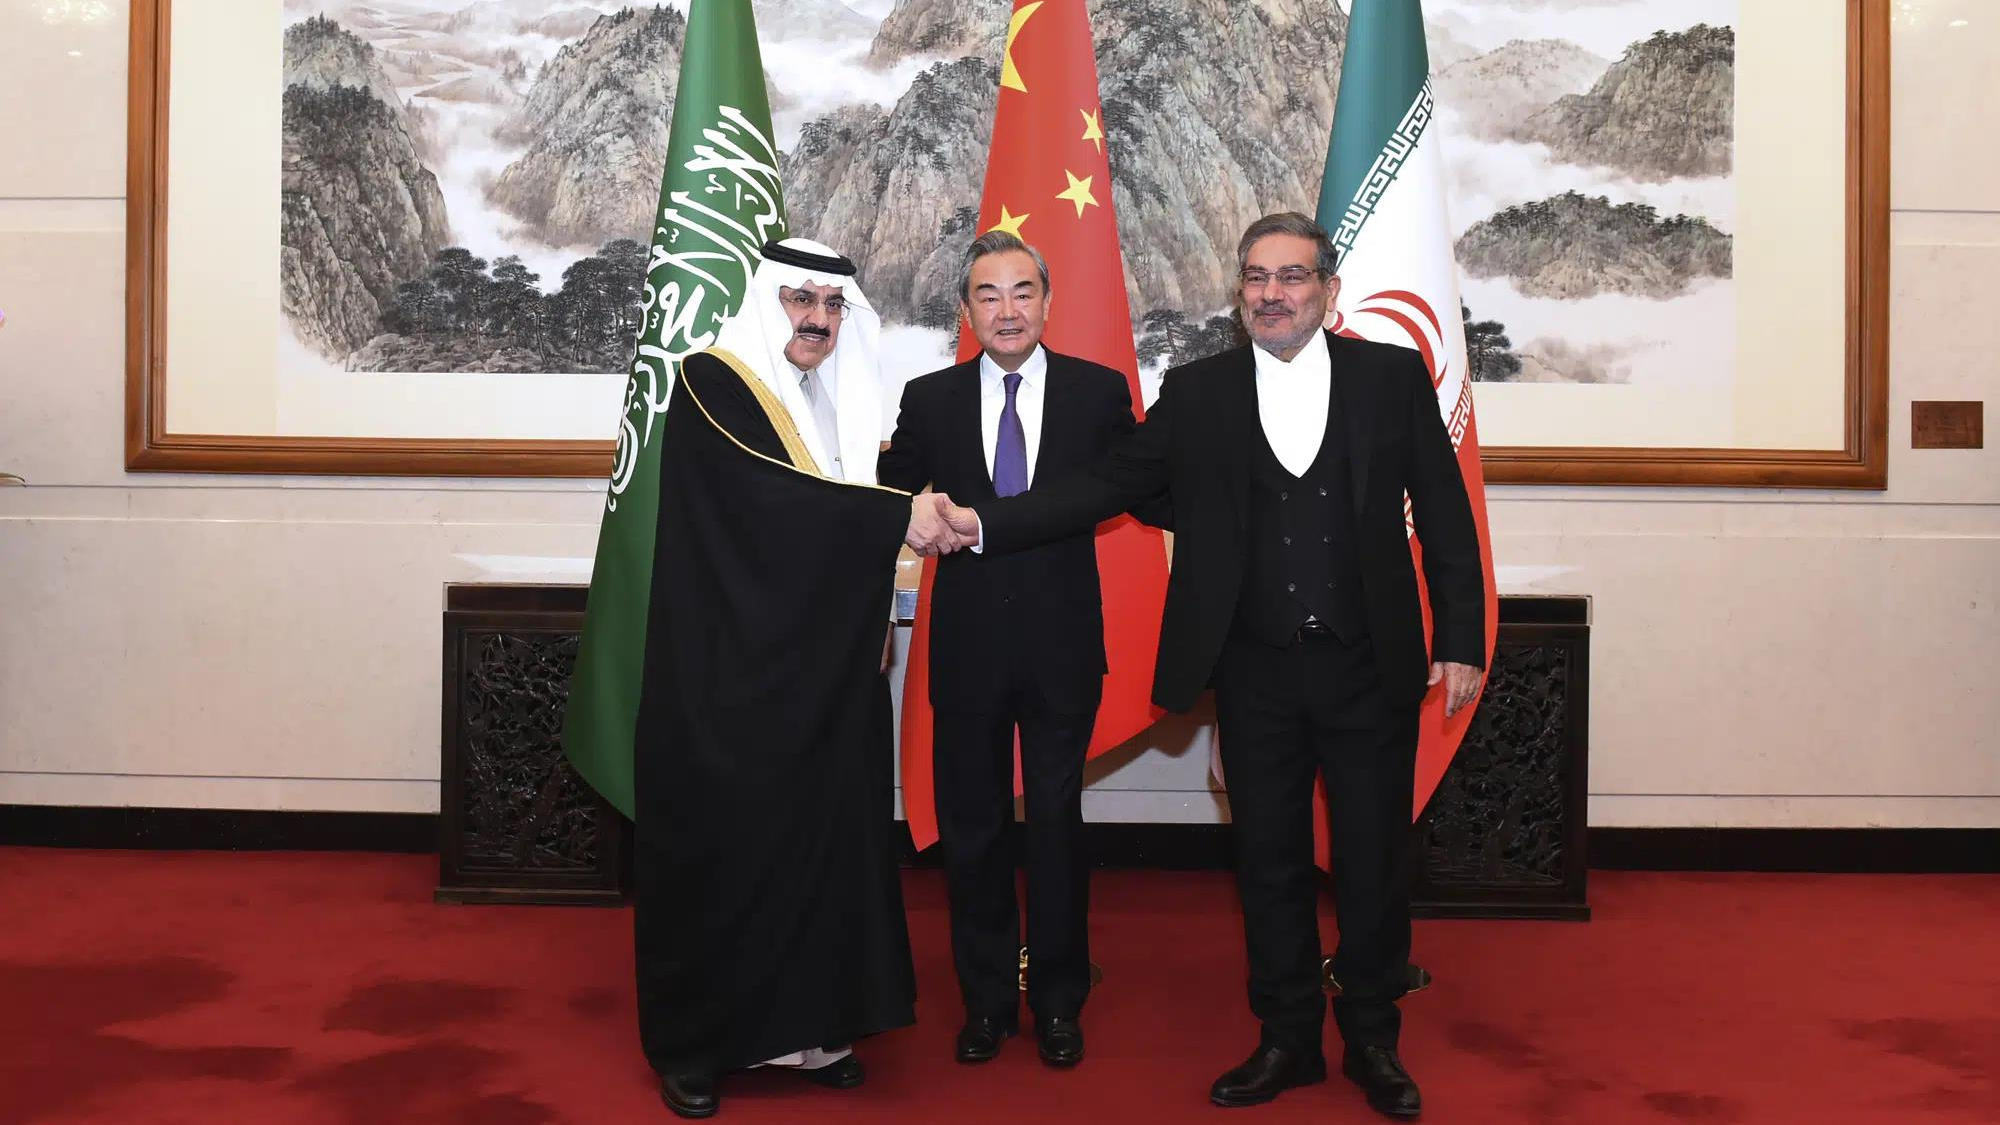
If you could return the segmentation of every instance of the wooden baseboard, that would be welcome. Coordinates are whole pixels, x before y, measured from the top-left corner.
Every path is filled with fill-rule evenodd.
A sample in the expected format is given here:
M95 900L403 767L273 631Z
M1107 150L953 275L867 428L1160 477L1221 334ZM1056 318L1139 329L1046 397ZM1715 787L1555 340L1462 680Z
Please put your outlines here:
M1817 872L1826 873L2000 873L2000 828L1596 828L1587 835L1592 870ZM437 852L436 814L0 805L0 845L121 849L363 851L421 854ZM1097 867L1172 870L1213 870L1233 867L1233 852L1226 824L1087 824L1087 846ZM902 859L910 866L936 866L940 861L936 847L919 854L910 845L906 828L899 824Z
M268 851L365 851L422 854L437 851L437 815L424 813L344 812L117 807L80 807L0 805L0 845L121 849Z
M2000 873L2000 828L1597 828L1589 830L1590 867L1601 870L1798 872L1803 873Z

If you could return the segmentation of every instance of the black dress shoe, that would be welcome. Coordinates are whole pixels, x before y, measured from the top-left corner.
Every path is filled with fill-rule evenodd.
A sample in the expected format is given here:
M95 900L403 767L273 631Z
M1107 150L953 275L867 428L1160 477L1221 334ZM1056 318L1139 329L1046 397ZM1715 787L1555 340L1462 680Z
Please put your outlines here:
M1222 1075L1212 1086L1210 1096L1214 1104L1227 1107L1251 1106L1269 1102L1287 1089L1325 1081L1326 1069L1323 1057L1317 1053L1307 1053L1266 1044L1259 1047L1244 1063Z
M663 1074L659 1075L662 1099L671 1111L683 1118L705 1118L715 1115L720 1105L715 1076L707 1074Z
M1388 1116L1405 1119L1418 1117L1421 1112L1421 1099L1418 1087L1403 1065L1394 1049L1380 1046L1348 1047L1343 1056L1343 1074L1363 1089L1369 1105L1378 1112Z
M1016 1033L1016 1026L1011 1022L989 1017L972 1016L968 1018L956 1039L956 1059L961 1063L979 1063L991 1060L998 1055L1002 1041Z
M851 1089L862 1085L865 1079L865 1070L856 1056L849 1054L834 1062L818 1068L799 1068L798 1072L808 1080L816 1084L833 1089Z
M1039 1055L1043 1062L1052 1067L1071 1067L1080 1062L1084 1054L1084 1038L1076 1018L1050 1017L1036 1022Z

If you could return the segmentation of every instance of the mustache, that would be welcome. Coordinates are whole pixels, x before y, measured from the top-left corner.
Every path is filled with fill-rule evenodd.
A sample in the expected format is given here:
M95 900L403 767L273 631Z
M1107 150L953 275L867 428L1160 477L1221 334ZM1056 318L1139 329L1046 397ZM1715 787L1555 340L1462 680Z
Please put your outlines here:
M1292 311L1290 307L1280 302L1268 302L1258 306L1255 311L1256 315L1287 313Z
M814 337L822 340L830 337L830 329L809 325L802 325L795 330L795 335L800 336Z

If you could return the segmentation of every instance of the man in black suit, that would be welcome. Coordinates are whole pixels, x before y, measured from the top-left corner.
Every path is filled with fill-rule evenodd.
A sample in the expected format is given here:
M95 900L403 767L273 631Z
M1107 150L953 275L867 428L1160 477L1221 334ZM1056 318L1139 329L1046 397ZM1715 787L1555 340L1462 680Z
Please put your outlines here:
M1156 669L1154 702L1179 712L1213 685L1237 848L1252 1009L1263 1025L1258 1050L1212 1085L1211 1100L1227 1107L1267 1102L1289 1087L1323 1080L1321 962L1310 812L1314 773L1323 772L1328 792L1340 941L1333 968L1344 989L1333 1006L1346 1047L1342 1068L1379 1112L1407 1118L1420 1112L1419 1092L1396 1054L1410 940L1407 870L1419 710L1428 686L1443 683L1453 713L1475 696L1484 660L1484 579L1472 511L1425 364L1415 351L1335 336L1320 327L1338 290L1335 250L1322 227L1290 211L1253 222L1239 243L1240 313L1254 344L1169 370L1145 423L1088 474L1021 497L945 511L953 536L916 545L941 550L963 545L1000 557L1081 532L1105 516L1166 493L1177 538ZM1405 519L1406 492L1420 543L1433 623L1428 655Z
M1079 1015L1090 985L1087 930L1088 868L1081 841L1081 775L1107 668L1092 520L1021 552L984 557L966 552L939 560L931 597L930 700L933 709L935 806L947 874L954 960L967 1013L955 1055L964 1064L990 1060L1017 1026L1020 923L1007 831L1013 820L1013 750L1018 727L1028 842L1027 945L1030 951L1027 991L1042 1060L1053 1066L1073 1066L1084 1054ZM1050 351L1040 343L1051 300L1047 268L1040 254L1009 232L995 230L970 244L962 277L961 306L983 351L979 358L915 378L904 390L896 429L876 468L880 483L914 492L926 487L971 504L1042 490L1043 482L1083 471L1135 425L1125 376L1109 368Z

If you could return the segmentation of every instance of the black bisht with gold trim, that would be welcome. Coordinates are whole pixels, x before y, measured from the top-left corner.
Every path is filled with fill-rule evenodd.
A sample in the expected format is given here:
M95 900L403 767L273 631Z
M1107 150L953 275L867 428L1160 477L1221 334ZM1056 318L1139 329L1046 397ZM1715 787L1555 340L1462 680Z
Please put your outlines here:
M725 352L688 356L661 424L659 509L643 688L635 737L637 971L641 1038L650 1063L664 1073L719 1073L810 1048L831 1048L914 1021L914 979L893 843L892 707L880 664L893 593L894 565L910 512L906 493L818 476L785 411L756 377Z

